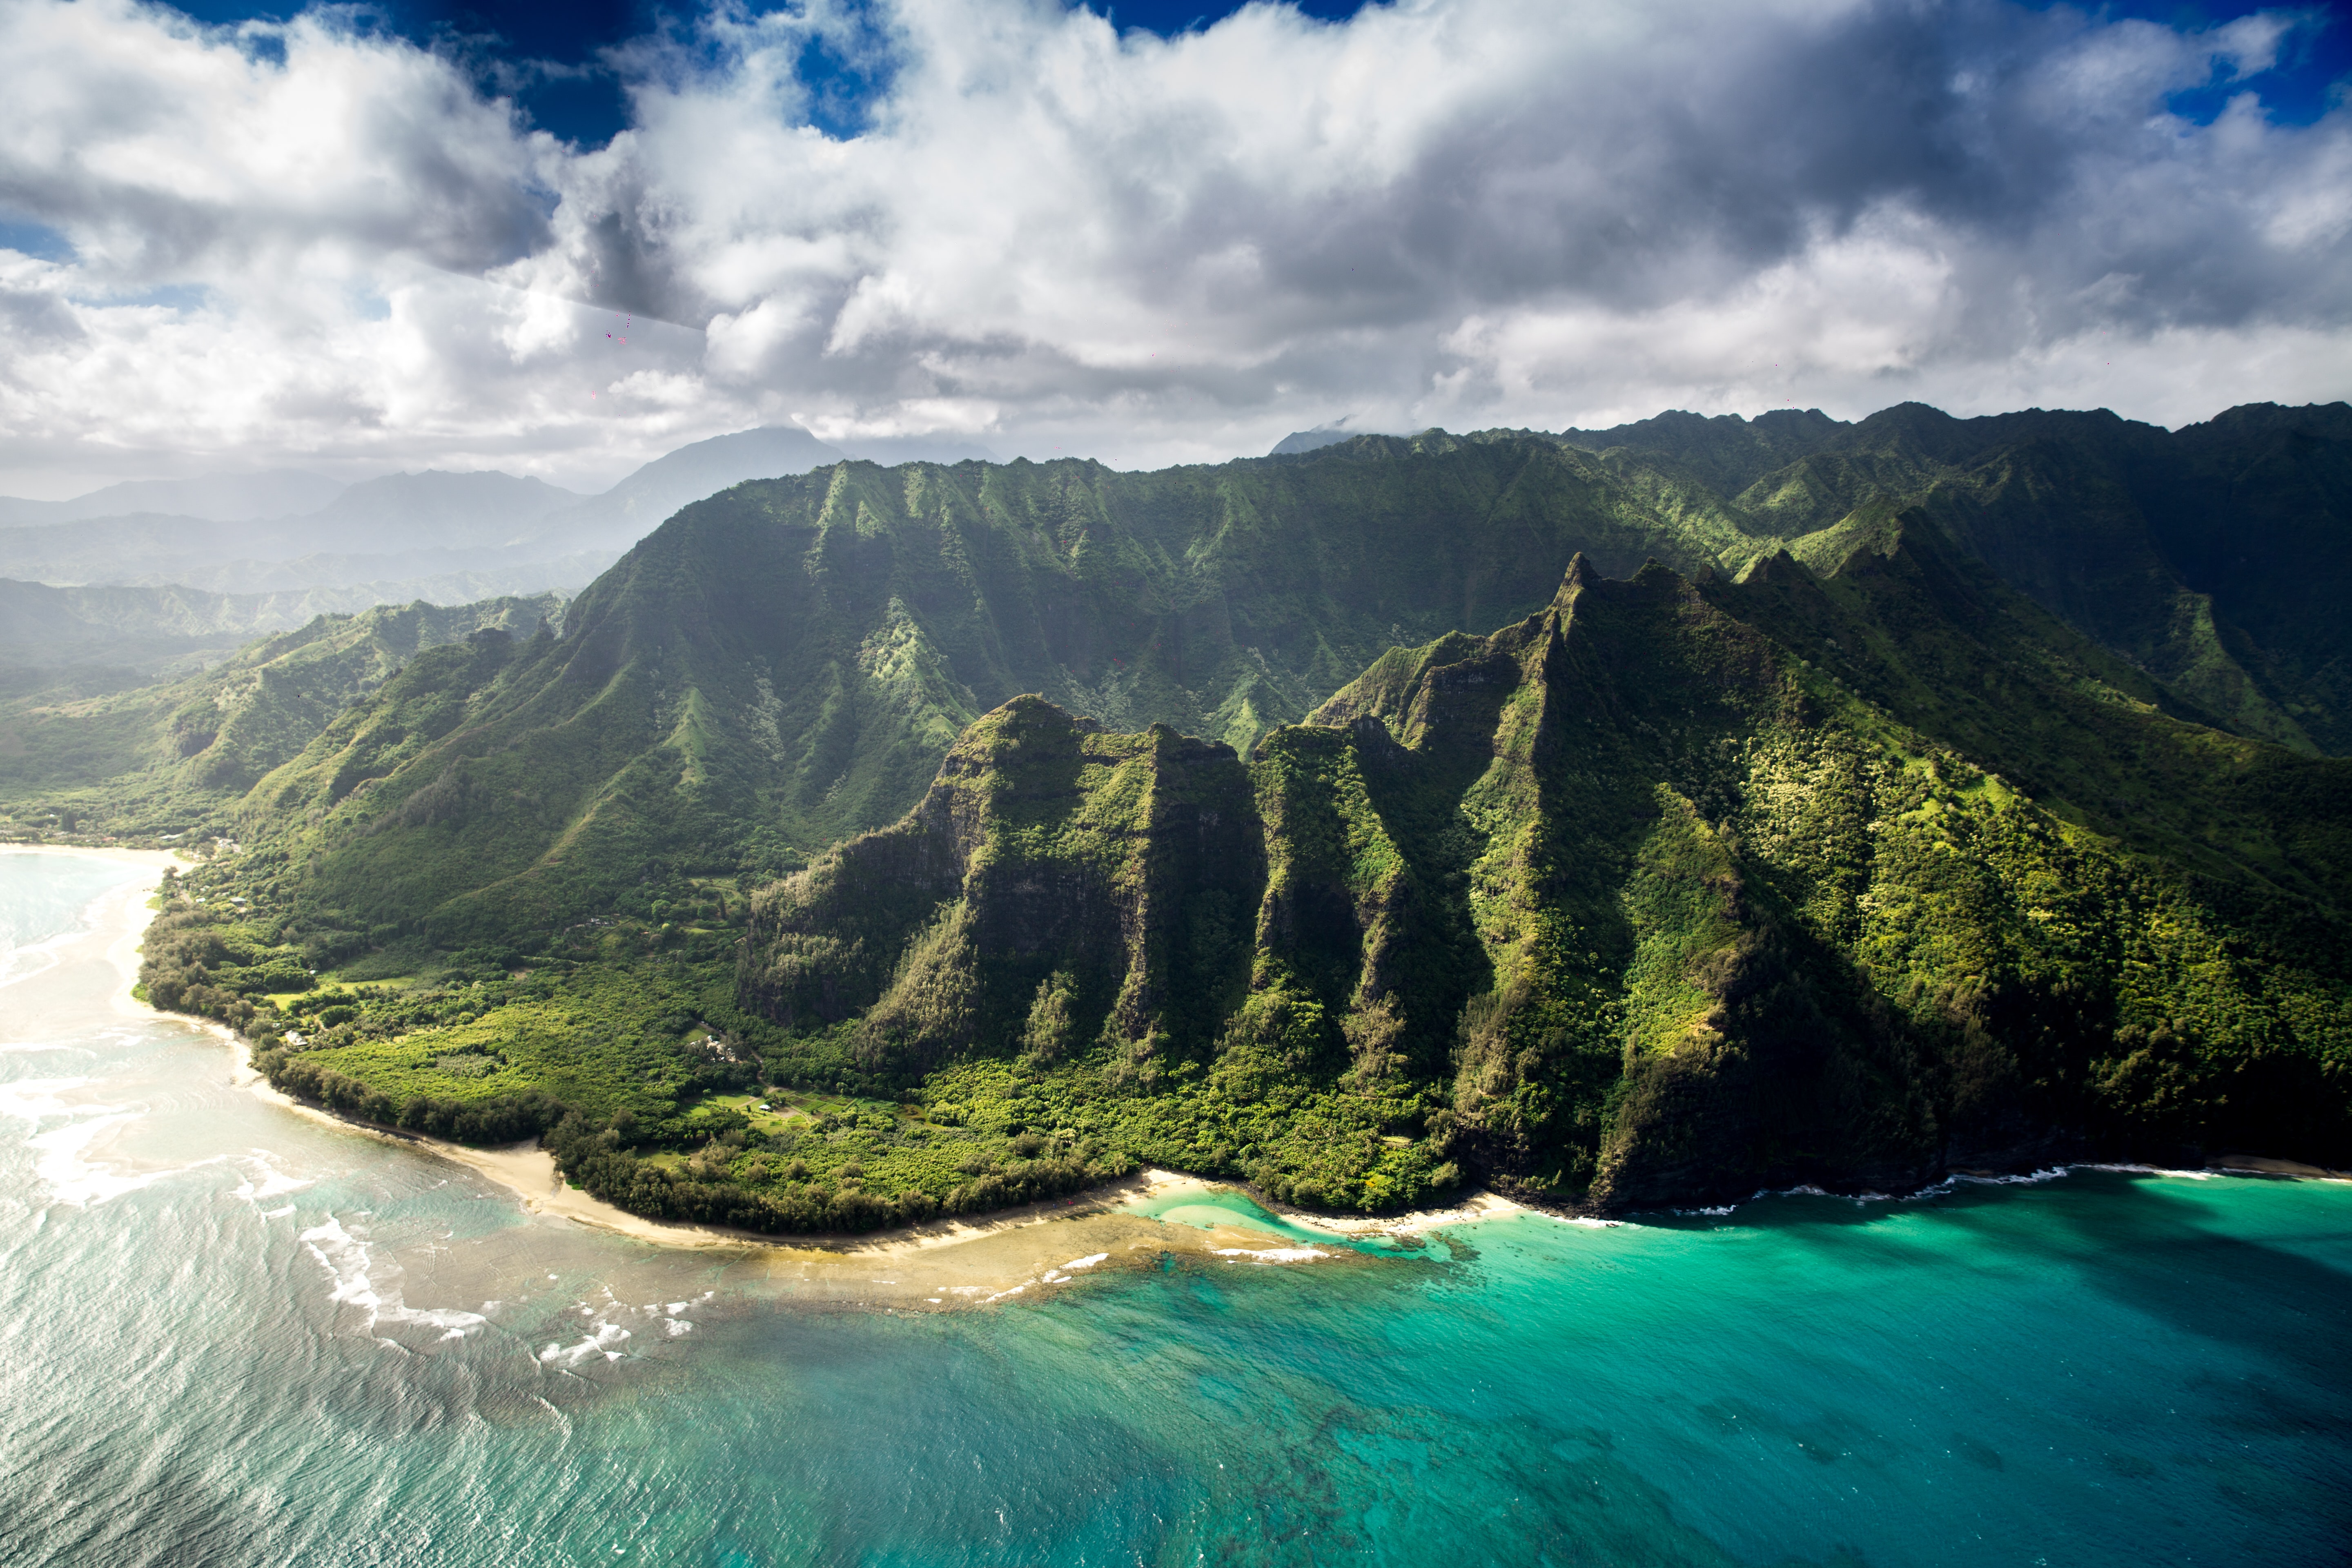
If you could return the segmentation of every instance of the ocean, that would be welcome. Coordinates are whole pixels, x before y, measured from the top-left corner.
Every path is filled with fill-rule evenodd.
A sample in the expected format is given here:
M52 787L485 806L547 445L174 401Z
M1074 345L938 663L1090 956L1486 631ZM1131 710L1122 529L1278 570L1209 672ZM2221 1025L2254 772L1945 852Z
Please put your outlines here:
M106 937L137 899L134 867L61 855L4 855L0 877L0 1563L828 1564L1522 1563L1948 1565L2343 1564L2352 1536L2352 1184L2089 1168L1883 1203L1801 1194L1606 1227L1525 1214L1444 1226L1416 1247L1352 1245L1202 1190L1026 1233L1033 1250L1068 1237L1069 1266L1013 1295L949 1286L941 1259L875 1259L869 1295L731 1250L680 1251L526 1212L512 1193L442 1159L273 1106L238 1087L219 1038L122 1002ZM1204 1250L1202 1226L1259 1243Z

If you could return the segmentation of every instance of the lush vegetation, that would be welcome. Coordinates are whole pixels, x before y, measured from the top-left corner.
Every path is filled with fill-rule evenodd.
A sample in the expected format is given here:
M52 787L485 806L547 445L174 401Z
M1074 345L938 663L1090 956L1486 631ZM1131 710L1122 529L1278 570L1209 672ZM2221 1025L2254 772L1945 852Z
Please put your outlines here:
M2071 1145L2169 1155L2202 1143L2294 1149L2339 1158L2352 1141L2352 1023L2341 925L2342 841L2297 809L2352 784L2348 764L2305 760L2169 718L2099 682L2096 649L2052 647L2041 670L2017 668L1921 587L1922 579L2032 622L1997 589L1914 561L1895 521L1822 583L1791 563L1751 584L1698 584L1655 565L1621 584L1578 564L1549 610L1483 640L1458 637L1387 657L1302 726L1272 732L1249 758L1165 731L1108 736L1033 697L1011 702L966 732L923 804L898 826L849 843L754 900L743 1000L790 1030L833 1030L872 1070L958 1100L984 1060L992 1100L1028 1092L1060 1109L1092 1093L1140 1146L1311 1205L1369 1209L1420 1200L1470 1171L1529 1194L1609 1209L1734 1197L1779 1183L1916 1186L1955 1163L2011 1163ZM2135 737L2137 776L2182 780L2184 826L2147 825L2187 866L2143 856L1943 746L1775 638L1769 622L1873 653L1882 679L1930 658L1940 681L2003 673L2002 700L2070 729L1990 733L2006 757L2041 739L2052 777L2108 777L2109 716Z
M203 843L244 832L243 799L260 778L300 754L331 721L425 650L482 637L527 637L541 625L560 622L564 602L550 595L491 600L455 608L419 604L317 617L296 630L263 639L209 667L153 680L129 667L0 668L0 831L63 833L88 838L152 843Z
M2352 764L2341 763L2341 623L2294 608L2340 572L2352 437L2341 409L2246 410L2176 436L2095 416L1663 418L1612 432L1360 439L1302 456L1132 476L1082 463L837 468L740 488L680 512L569 607L560 635L520 605L321 623L177 687L22 690L0 720L0 805L33 832L192 837L214 856L183 878L149 944L150 996L239 1026L275 1082L360 1117L461 1139L546 1134L576 1181L642 1212L782 1229L860 1227L1049 1195L1148 1161L1237 1178L1316 1207L1391 1209L1475 1180L1602 1209L1719 1197L1784 1181L1900 1186L1949 1167L2095 1149L2174 1157L2224 1146L2346 1163ZM2215 542L2244 517L2271 518L2293 561L2267 535L2225 563Z
M732 885L665 887L646 917L587 921L534 954L493 945L446 952L389 947L334 971L335 945L300 942L299 929L266 910L283 861L265 849L169 876L145 945L142 993L155 1005L215 1018L247 1037L257 1066L276 1087L362 1121L462 1142L499 1143L543 1134L575 1184L642 1214L777 1231L860 1230L1055 1196L1135 1168L1135 1157L1090 1118L995 1109L968 1115L900 1100L832 1040L797 1041L735 1006L736 930L728 921L744 900Z
M2299 408L2248 405L2175 433L2104 413L2029 412L1961 421L1918 404L1895 406L1852 426L1788 410L1754 422L1673 414L1605 432L1568 432L1562 438L1598 454L1616 472L1715 498L1742 528L1790 540L1794 551L1872 504L1921 509L1960 551L2225 727L2302 751L2352 752L2352 634L2339 612L2352 575L2352 408L2341 403Z

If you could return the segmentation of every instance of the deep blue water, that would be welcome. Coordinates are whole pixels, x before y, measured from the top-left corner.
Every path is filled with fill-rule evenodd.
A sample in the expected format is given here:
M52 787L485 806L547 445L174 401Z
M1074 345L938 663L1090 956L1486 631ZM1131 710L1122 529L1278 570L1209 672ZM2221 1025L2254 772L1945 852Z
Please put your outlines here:
M1786 1196L1676 1222L1595 1229L1530 1215L1453 1227L1415 1254L1348 1252L1291 1266L1147 1251L992 1307L913 1312L809 1304L720 1256L670 1253L522 1213L511 1195L444 1163L295 1116L234 1088L225 1047L184 1025L110 1006L117 976L73 925L117 872L57 858L0 857L0 927L19 955L0 1005L0 1563L845 1563L884 1565L1231 1563L1912 1564L2343 1563L2352 1531L2352 1185L2095 1171L1891 1205ZM1193 1197L1158 1205L1167 1226L1255 1217L1244 1201Z

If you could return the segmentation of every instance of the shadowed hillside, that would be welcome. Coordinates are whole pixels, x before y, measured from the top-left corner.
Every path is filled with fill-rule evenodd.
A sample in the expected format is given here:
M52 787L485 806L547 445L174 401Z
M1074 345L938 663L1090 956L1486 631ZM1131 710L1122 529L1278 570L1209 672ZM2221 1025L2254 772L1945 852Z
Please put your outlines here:
M1389 644L1526 611L1580 549L1623 572L1653 554L1695 568L1739 569L1772 545L1713 519L1662 519L1629 500L1582 457L1549 443L1430 437L1412 442L1369 437L1301 458L1124 476L1088 463L833 468L803 478L744 485L683 510L569 606L562 638L517 645L507 663L422 662L255 793L253 820L315 819L324 857L305 889L318 919L398 924L451 940L562 922L644 879L753 866L789 867L845 836L892 820L918 799L958 731L1007 696L1032 689L1116 728L1162 722L1247 747L1275 723L1296 721ZM370 739L371 715L425 695L467 711L446 739L391 752Z
M2035 411L1961 420L1920 405L1900 405L1852 425L1786 410L1748 421L1675 413L1608 431L1563 434L1630 480L1717 505L1749 531L1794 538L1832 527L1873 505L1918 507L1960 547L2019 590L2230 727L2304 751L2352 752L2352 632L2336 609L2352 574L2352 407L2341 403L2294 408L2253 404L2176 432L2095 413Z

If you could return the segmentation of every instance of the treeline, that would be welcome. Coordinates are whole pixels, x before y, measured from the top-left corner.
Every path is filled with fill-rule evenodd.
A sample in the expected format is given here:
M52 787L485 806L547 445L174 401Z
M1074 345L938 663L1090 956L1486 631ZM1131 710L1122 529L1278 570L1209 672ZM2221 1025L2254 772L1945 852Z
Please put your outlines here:
M950 1216L979 1214L1055 1197L1133 1173L1137 1163L1125 1154L1034 1160L979 1174L939 1198L917 1190L885 1196L856 1187L814 1184L759 1192L730 1182L702 1179L643 1160L621 1146L621 1132L575 1113L565 1117L544 1140L567 1179L598 1198L645 1217L725 1226L768 1234L861 1233Z
M358 1120L469 1144L511 1142L540 1134L577 1110L554 1097L537 1091L464 1102L421 1095L401 1100L321 1064L313 1055L277 1047L257 1053L253 1062L275 1089Z
M178 879L167 870L163 889L167 906L146 929L139 992L155 1008L217 1019L254 1039L257 1045L275 1044L279 1037L279 1015L263 999L270 992L305 991L312 983L307 968L293 951L274 945L247 927L235 909L192 903L181 898Z

